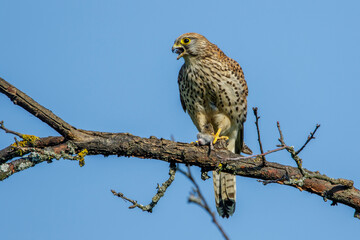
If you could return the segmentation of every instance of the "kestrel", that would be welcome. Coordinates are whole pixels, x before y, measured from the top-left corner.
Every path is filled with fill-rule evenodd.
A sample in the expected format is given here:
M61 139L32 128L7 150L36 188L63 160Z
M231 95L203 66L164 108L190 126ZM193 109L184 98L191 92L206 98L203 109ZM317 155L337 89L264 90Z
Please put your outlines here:
M179 55L177 59L184 58L185 62L181 68L179 73L178 80L181 104L185 112L187 111L196 127L200 133L206 133L208 124L211 124L214 136L214 144L219 137L228 138L228 149L235 153L240 154L243 148L244 124L246 120L247 110L247 101L248 89L243 72L239 64L234 60L228 57L214 44L210 42L202 35L195 33L185 33L177 38L171 50ZM216 205L219 216L227 218L233 214L235 210L236 198L236 176L231 174L213 171L213 179Z

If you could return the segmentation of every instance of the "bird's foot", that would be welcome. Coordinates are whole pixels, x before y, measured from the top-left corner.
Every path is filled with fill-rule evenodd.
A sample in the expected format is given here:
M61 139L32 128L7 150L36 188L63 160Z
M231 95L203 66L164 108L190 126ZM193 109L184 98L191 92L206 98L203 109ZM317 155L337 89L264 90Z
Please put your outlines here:
M226 136L219 136L221 132L222 129L220 127L214 136L213 144L214 144L220 139L222 139L227 141L229 138Z

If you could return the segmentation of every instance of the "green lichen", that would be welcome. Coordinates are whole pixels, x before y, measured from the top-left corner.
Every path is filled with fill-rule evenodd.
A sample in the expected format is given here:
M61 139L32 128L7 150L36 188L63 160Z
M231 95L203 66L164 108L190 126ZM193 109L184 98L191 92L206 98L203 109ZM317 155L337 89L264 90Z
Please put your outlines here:
M33 166L34 164L30 161L26 162L24 162L20 164L19 163L18 170L21 171L28 168Z
M9 171L9 166L6 162L5 164L1 164L0 166L0 170L1 172L5 172Z

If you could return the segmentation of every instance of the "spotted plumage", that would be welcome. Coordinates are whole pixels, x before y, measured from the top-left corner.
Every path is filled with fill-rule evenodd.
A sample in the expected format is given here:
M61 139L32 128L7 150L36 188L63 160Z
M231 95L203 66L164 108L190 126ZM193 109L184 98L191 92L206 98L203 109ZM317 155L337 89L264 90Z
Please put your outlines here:
M220 136L229 136L229 142L228 149L235 153L241 153L243 146L243 136L244 132L243 125L246 120L247 108L247 100L248 90L242 69L236 61L228 57L214 44L210 42L202 35L195 33L186 33L177 38L173 46L173 51L179 54L178 59L183 57L185 61L179 72L178 81L180 93L180 98L183 109L187 111L199 132L205 132L204 128L207 124L211 124L215 132L221 129ZM235 210L236 192L236 180L235 176L227 173L219 173L213 172L213 178L215 194L215 199L218 212L222 217L228 217L232 215Z

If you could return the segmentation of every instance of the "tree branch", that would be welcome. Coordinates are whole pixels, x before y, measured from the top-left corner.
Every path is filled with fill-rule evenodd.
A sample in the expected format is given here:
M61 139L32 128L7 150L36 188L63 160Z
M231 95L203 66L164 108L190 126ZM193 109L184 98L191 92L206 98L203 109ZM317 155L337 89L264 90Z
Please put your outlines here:
M137 203L137 201L128 198L124 196L124 194L119 192L119 193L113 190L110 191L114 194L114 195L119 197L133 204L133 205L128 208L132 209L136 207L139 208L144 211L150 212L151 213L153 208L156 206L159 201L164 195L168 187L171 185L175 178L176 168L175 164L171 163L170 164L169 177L161 186L157 186L158 191L152 199L151 203L145 206L141 204Z
M6 128L5 129L4 122L2 121L0 121L0 129L4 130L7 134L8 133L15 135L19 137L23 137L21 136L24 135L17 132L10 130Z
M77 130L75 128L54 114L49 110L39 104L30 97L4 80L4 79L0 78L0 92L8 96L13 103L20 106L33 115L39 119L46 123L56 131L63 136L70 139L74 139L76 135L73 133Z
M0 180L5 179L3 173L8 171L10 167L8 161L20 156L19 162L27 160L35 164L37 158L25 158L26 154L32 153L47 157L46 161L59 158L78 160L84 157L84 149L90 155L112 155L153 159L197 166L206 171L216 170L221 162L221 171L241 176L266 180L277 180L277 183L297 188L317 195L329 200L349 206L360 212L360 191L353 187L353 181L344 179L333 179L319 173L303 169L308 176L300 182L293 179L300 179L304 176L299 168L268 162L264 167L261 156L236 160L229 160L240 156L216 145L209 156L207 146L200 147L185 143L176 142L155 137L143 138L126 133L108 133L76 129L62 120L8 83L0 78L0 91L8 96L20 106L33 114L63 135L65 137L57 137L39 138L33 142L25 141L25 146L16 147L12 145L0 151ZM280 139L284 140L280 130ZM20 150L25 150L21 154ZM82 156L77 156L80 152ZM19 167L19 171L24 170Z
M296 155L298 155L306 146L312 139L316 139L315 138L314 136L317 130L320 126L320 124L317 124L313 132L310 132L310 134L307 139L307 140L301 148L297 151L296 150Z
M195 189L193 189L193 193L191 193L189 197L188 202L197 204L198 205L206 211L210 216L212 220L212 221L221 233L223 235L224 239L229 240L229 238L220 224L217 220L215 213L212 211L207 202L204 196L203 196L199 186L195 180L191 173L190 167L188 165L187 167L188 171L186 172L178 168L179 173L180 172L188 178L192 183L195 187Z
M267 164L266 163L266 159L265 156L262 145L260 134L259 126L259 122L260 116L258 116L258 109L259 108L255 107L253 108L253 112L255 116L256 121L255 122L256 127L257 131L259 145L261 154L263 161L263 165Z

